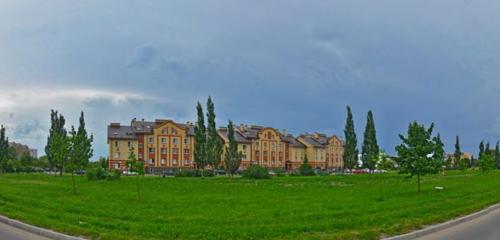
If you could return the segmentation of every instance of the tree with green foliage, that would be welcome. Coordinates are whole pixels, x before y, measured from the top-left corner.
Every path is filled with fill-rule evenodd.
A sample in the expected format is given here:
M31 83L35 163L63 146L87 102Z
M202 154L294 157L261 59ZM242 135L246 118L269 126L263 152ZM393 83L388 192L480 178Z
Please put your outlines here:
M414 121L408 126L408 132L406 137L401 134L399 136L402 142L400 145L396 146L396 150L398 154L397 161L400 167L400 173L409 173L411 177L415 175L417 176L418 189L417 192L420 193L421 189L421 176L431 173L437 173L439 170L439 161L436 157L436 138L432 138L432 132L434 128L434 124L431 124L430 128L426 129L425 125L421 125Z
M370 169L372 171L374 170L379 159L380 150L377 142L375 125L373 117L372 111L369 111L367 115L367 121L364 134L364 139L362 149L362 157L363 167Z
M224 162L226 170L230 175L232 177L237 171L238 170L241 163L242 157L242 153L238 151L237 146L237 142L235 141L234 132L234 127L232 121L229 121L228 127L227 139L228 137L228 145L230 146L225 148L225 158Z
M71 172L72 178L73 188L73 192L75 195L77 194L75 177L74 172L77 170L85 169L93 155L92 145L93 139L92 135L88 136L85 126L84 114L85 113L81 112L78 129L76 132L74 127L72 127L69 138L69 143L70 149L68 161L67 166L67 170Z
M461 164L460 162L462 158L462 154L460 144L459 136L457 134L456 139L455 147L454 158L454 166L458 166L461 167L460 164Z
M308 159L307 154L304 154L304 158L303 162L299 167L299 171L300 175L305 176L314 176L315 174L315 173L313 169L309 163Z
M347 169L351 170L356 166L358 162L358 158L357 141L351 109L348 105L347 108L347 116L345 128L344 132L345 136L345 144L344 151L343 155L344 165Z
M5 172L7 166L7 162L9 157L9 148L8 137L6 137L6 130L4 126L2 126L4 125L0 126L0 170L1 172Z
M490 147L490 142L488 141L485 146L484 152L490 154L490 150L491 152Z
M51 167L54 167L59 170L61 177L63 172L65 165L69 156L69 141L65 127L64 129L65 122L65 118L56 111L51 110L51 126L45 149L46 154L50 163Z
M484 172L487 172L495 169L496 167L496 165L494 157L489 154L484 153L484 154L481 155L477 162L477 166L480 167L478 168Z
M195 140L194 159L197 168L204 170L208 164L207 158L206 143L206 130L204 118L203 109L199 101L196 106L197 114L197 121L194 129L195 135ZM203 177L203 170L202 175Z
M495 160L497 168L498 169L500 169L500 147L499 143L500 145L499 141L496 142L495 153Z
M215 171L220 164L222 155L223 145L220 138L217 133L216 123L215 118L216 120L215 108L214 103L209 95L207 102L207 132L206 151L208 164L212 166L212 170Z
M479 158L484 154L485 150L485 148L484 141L481 141L479 147L479 155L478 153Z
M136 183L138 198L139 201L141 201L141 196L139 180L139 175L143 176L144 174L144 165L143 161L138 161L138 160L135 154L135 150L133 146L130 150L130 153L127 161L126 162L126 166L127 164L128 171L135 173L136 177Z

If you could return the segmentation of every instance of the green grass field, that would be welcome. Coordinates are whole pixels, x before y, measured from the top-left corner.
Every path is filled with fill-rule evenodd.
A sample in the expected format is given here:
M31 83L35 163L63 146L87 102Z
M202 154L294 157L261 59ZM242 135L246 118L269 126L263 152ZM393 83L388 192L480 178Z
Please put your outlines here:
M352 176L300 177L278 177L268 180L254 180L219 178L166 178L146 177L141 179L144 200L137 202L135 177L124 177L118 182L90 182L80 176L78 180L79 196L72 196L71 177L57 177L46 175L0 175L0 214L40 226L75 235L80 235L95 239L202 239L377 239L382 236L398 234L475 211L500 201L500 171L484 174L470 171L465 175L459 172L441 176L428 176L423 179L423 192L417 195L415 179L405 179L403 175L392 174ZM444 191L434 190L434 186L444 186Z

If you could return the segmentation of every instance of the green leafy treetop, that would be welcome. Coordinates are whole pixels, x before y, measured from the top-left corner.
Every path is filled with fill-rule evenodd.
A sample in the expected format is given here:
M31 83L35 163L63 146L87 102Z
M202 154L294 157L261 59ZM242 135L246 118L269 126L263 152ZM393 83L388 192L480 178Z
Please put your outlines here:
M228 128L228 133L227 135L229 143L229 147L225 147L225 162L224 162L226 170L231 176L233 176L239 168L242 158L242 153L238 151L237 146L237 144L234 137L234 127L232 121L229 121Z
M345 136L345 147L343 157L344 162L344 166L348 169L352 170L357 164L358 157L357 142L356 134L355 132L353 118L352 114L351 109L348 105L347 107L347 116L345 128L344 132Z
M400 173L408 173L412 176L416 175L418 183L418 192L420 192L420 177L426 174L433 173L437 173L439 169L441 159L437 159L437 157L442 157L435 153L439 151L436 142L436 138L432 139L432 133L434 126L432 123L430 128L426 129L424 125L420 125L415 121L409 124L408 132L406 137L400 134L399 136L402 142L400 145L396 146L396 150L398 154L397 162L400 167Z
M76 184L74 176L74 171L80 169L84 169L88 164L93 155L92 144L93 140L93 136L88 136L85 126L84 114L85 113L81 112L79 123L78 131L75 131L74 127L71 128L69 139L69 145L70 149L68 161L67 168L72 174L73 184L73 191L76 195Z

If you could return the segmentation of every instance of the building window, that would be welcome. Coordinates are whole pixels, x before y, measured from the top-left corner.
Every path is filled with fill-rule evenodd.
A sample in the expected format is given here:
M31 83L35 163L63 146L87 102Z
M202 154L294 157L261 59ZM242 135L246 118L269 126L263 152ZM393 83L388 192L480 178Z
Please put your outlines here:
M138 144L139 148L143 148L143 143L141 142Z
M155 149L153 148L149 148L149 153L155 153Z
M162 134L168 134L168 128L165 128L162 130Z
M141 153L139 153L138 157L139 155L139 159L143 159L143 154Z
M248 146L244 145L242 147L243 150L246 150L246 147Z
M115 143L115 147L118 147L119 146L119 142L117 141L113 142Z
M154 143L154 138L153 137L149 137L149 143Z
M167 149L165 148L161 148L161 154L167 154Z
M184 149L184 154L189 154L190 153L189 149Z
M161 164L164 165L166 161L164 160L166 159L161 159Z
M267 135L269 135L267 137L268 139L272 139L271 131L270 133L269 131Z
M173 142L174 144L178 144L178 138L173 138Z
M151 158L149 161L149 164L154 164L154 159Z
M127 145L130 149L131 145L131 142L129 141L128 140Z
M178 148L173 148L172 151L173 154L178 154Z
M184 144L187 145L189 145L189 139L187 138L184 139Z
M177 160L175 158L173 161L174 166L175 165L177 164Z
M176 129L174 128L172 128L172 134L176 135L177 133Z
M271 145L273 152L275 149L275 144L274 141Z
M120 152L115 152L114 158L117 159L121 158L120 157Z
M167 138L161 138L161 143L166 143L167 142Z

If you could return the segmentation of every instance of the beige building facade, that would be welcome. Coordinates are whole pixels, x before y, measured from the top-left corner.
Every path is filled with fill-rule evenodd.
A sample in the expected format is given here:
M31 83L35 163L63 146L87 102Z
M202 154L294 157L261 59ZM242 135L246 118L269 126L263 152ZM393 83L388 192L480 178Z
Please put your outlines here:
M171 120L157 120L153 122L133 119L130 124L125 126L118 123L111 123L108 127L109 163L110 168L126 170L126 161L133 150L138 160L144 161L146 172L155 173L168 169L194 168L194 148L195 144L194 137L194 125L190 123L177 123ZM312 167L320 169L343 168L342 158L344 146L342 140L336 136L328 137L323 134L305 134L295 137L284 130L280 131L274 128L254 125L242 124L234 127L235 140L243 157L240 167L241 171L254 164L269 168L280 168L289 171L297 169L303 162L306 155ZM218 128L218 134L225 146L228 146L227 128ZM222 165L224 155L221 155Z

